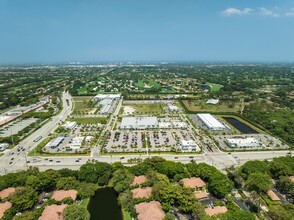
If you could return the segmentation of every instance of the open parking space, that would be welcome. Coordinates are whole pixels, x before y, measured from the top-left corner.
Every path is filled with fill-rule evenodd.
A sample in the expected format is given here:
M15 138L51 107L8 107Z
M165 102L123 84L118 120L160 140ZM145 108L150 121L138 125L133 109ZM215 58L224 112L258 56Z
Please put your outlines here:
M33 123L37 121L37 119L35 118L26 118L28 119L23 119L11 122L0 128L0 137L9 137L9 136L17 134L17 133Z
M216 141L221 149L229 151L238 150L269 150L274 149L272 150L281 149L287 149L290 147L289 146L278 139L272 136L265 134L252 134L248 135L226 135L214 136L215 141ZM259 146L254 146L254 145L246 147L239 147L237 146L233 148L228 146L228 139L246 140L246 139L251 140L253 140L257 142Z

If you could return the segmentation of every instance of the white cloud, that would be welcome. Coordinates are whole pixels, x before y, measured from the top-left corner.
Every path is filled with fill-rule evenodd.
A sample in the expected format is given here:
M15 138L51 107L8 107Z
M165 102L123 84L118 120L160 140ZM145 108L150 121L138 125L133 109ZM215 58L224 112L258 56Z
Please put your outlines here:
M274 12L274 11L266 9L267 8L260 8L260 13L262 16L266 16L279 17L280 15L279 14Z
M289 16L294 16L294 8L291 9L291 10L285 13L285 15L291 17Z
M228 8L220 13L223 15L229 16L234 15L246 15L250 14L253 10L250 8L245 8L242 10L235 8Z

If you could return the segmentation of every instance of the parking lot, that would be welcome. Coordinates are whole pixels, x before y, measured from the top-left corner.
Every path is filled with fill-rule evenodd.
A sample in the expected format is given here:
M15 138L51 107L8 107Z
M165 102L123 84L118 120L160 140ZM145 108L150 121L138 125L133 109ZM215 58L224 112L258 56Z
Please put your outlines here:
M249 135L224 135L214 136L215 141L218 143L221 149L230 151L235 150L244 150L242 147L242 149L236 148L230 148L225 142L226 139L231 138L247 138L252 137L250 138L255 138L260 142L262 146L257 148L245 148L245 150L256 150L277 149L285 149L289 148L289 146L285 144L284 144L278 139L269 135L265 134L251 134Z
M37 121L37 119L35 118L28 118L26 119L18 120L11 122L0 128L0 137L9 137L9 136L17 134L18 132L22 130L26 127Z
M147 150L150 152L155 151L153 152L163 151L163 152L167 151L171 151L177 149L180 143L180 140L188 140L193 139L187 130L171 129L173 130L143 131L111 131L106 137L106 141L104 146L105 152L146 152Z

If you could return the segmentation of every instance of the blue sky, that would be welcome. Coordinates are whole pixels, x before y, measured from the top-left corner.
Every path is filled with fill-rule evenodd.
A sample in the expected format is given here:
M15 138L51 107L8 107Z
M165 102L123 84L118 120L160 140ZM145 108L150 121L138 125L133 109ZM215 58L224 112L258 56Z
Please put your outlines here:
M0 0L0 64L13 63L64 62L73 61L294 61L294 0L181 0L64 0Z

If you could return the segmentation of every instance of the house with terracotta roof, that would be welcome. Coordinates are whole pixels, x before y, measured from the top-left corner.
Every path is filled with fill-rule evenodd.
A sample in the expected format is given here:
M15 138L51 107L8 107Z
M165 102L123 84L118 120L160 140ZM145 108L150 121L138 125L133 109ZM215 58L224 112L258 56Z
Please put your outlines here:
M280 201L280 198L271 190L270 189L267 193L268 197L273 201Z
M5 211L11 208L12 207L12 203L8 202L3 202L5 203L0 203L0 218L1 220L4 215Z
M191 178L185 178L181 180L183 184L183 186L189 188L193 188L197 191L202 191L206 189L206 183L200 178L193 177Z
M142 184L146 182L147 181L147 177L145 175L141 175L139 176L135 176L135 177L133 181L130 185L131 186L141 185Z
M132 196L134 199L139 198L149 198L151 195L152 191L152 187L146 187L144 188L138 188L131 190L132 194Z
M5 189L1 191L0 192L0 199L6 199L7 198L16 191L16 188L12 187L10 187Z
M52 197L55 201L60 202L64 199L67 198L71 198L74 202L76 199L77 195L77 191L75 190L56 190L58 191L54 191Z
M184 187L195 189L195 193L194 194L197 199L201 199L208 198L208 193L206 191L206 183L200 178L193 177L191 178L185 178L180 181L182 182Z
M294 176L291 176L289 177L290 181L294 183Z
M205 208L205 212L208 216L212 216L225 213L228 211L226 207L224 206L215 206L211 208Z
M63 220L63 212L64 210L67 206L67 204L63 204L65 205L54 205L46 206L39 220Z
M165 216L165 212L162 209L160 202L156 201L152 201L150 202L146 202L135 205L135 209L136 211L138 220L163 220Z

